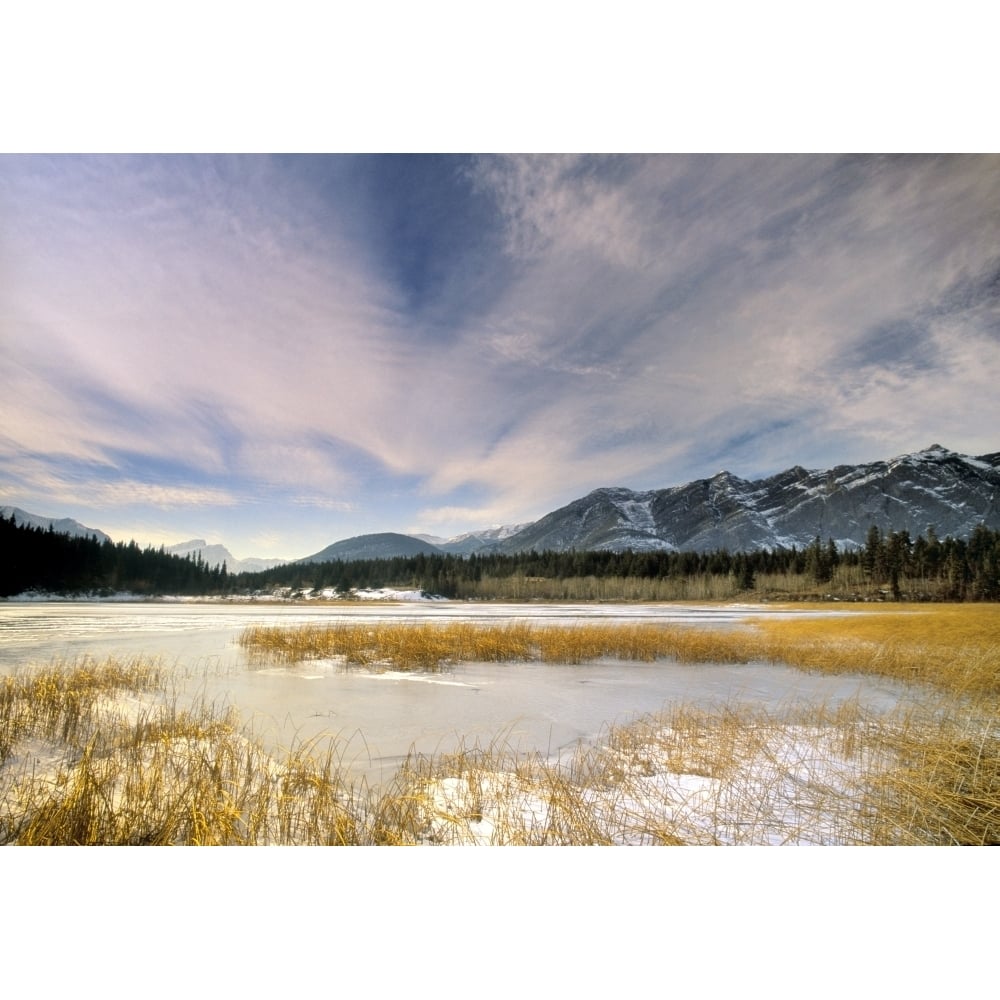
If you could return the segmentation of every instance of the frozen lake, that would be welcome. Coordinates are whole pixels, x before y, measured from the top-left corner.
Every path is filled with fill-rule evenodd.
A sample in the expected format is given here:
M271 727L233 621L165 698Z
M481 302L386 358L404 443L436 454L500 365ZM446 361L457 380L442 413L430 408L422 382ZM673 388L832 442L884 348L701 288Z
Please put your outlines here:
M439 601L394 604L260 605L173 603L0 603L0 674L86 655L145 654L161 657L175 675L179 702L199 697L236 708L255 736L270 747L288 747L299 741L335 735L343 761L376 783L389 775L412 748L428 754L498 740L514 749L551 755L598 735L607 723L622 723L677 702L702 707L736 703L775 707L799 701L836 703L856 698L873 709L890 710L906 692L902 686L863 675L821 676L767 664L721 665L600 661L579 665L469 663L440 674L375 673L321 661L286 667L255 667L235 641L249 625L327 623L349 620L437 621L460 620L490 622L516 620L562 624L596 621L689 624L702 628L742 627L749 616L819 614L807 611L775 611L755 606L482 604Z

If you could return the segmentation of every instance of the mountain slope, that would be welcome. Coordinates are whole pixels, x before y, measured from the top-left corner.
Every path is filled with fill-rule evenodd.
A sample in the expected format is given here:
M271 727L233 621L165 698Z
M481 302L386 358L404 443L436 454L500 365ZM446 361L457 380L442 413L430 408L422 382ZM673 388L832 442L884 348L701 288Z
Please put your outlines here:
M16 524L42 528L46 530L51 526L53 531L75 537L95 537L101 542L110 541L110 537L100 530L88 527L70 518L57 519L31 513L14 506L2 506L0 510L0 516L7 520L13 515Z
M331 544L319 552L295 561L299 563L324 562L334 560L348 561L412 556L422 554L441 554L441 549L429 543L411 536L396 533L376 533L356 536Z
M817 536L834 539L840 547L861 547L872 524L884 532L906 530L915 536L932 526L939 536L966 537L980 523L1000 531L1000 453L970 458L935 445L923 451L890 460L826 470L807 470L798 466L762 480L746 481L727 472L670 489L637 492L623 488L602 488L551 513L501 543L500 551L591 549L678 550L705 551L726 548L731 551L808 545Z

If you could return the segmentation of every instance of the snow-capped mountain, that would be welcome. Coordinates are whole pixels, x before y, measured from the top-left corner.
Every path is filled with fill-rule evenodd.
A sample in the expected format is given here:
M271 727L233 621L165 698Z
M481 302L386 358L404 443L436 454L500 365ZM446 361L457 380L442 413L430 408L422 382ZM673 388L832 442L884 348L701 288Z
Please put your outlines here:
M621 487L598 489L530 524L485 528L450 538L385 533L362 535L340 541L295 562L345 561L448 552L459 555L493 551L622 549L709 551L722 548L738 551L808 546L818 535L824 543L830 537L842 548L862 546L872 525L884 532L908 530L913 538L932 527L939 537L967 537L979 523L1000 531L1000 452L971 457L934 445L924 450L883 461L813 471L797 466L766 478L749 482L723 470L710 478L660 490L635 491ZM281 565L283 560L236 559L225 546L195 539L169 547L165 551L182 556L199 554L208 567L226 565L229 573L254 572ZM52 519L7 506L0 508L2 517L68 534L107 539L107 535L68 518Z
M257 572L283 564L284 560L262 559L258 558L236 559L223 544L208 545L204 539L193 539L165 548L167 553L184 557L190 555L196 557L199 553L203 561L210 569L225 565L228 573Z
M499 544L502 551L590 549L677 550L706 551L723 548L736 551L809 545L817 535L823 540L833 538L840 547L862 546L872 524L883 532L906 530L914 537L932 526L939 536L965 537L980 523L1000 531L1000 452L971 458L934 445L923 451L863 465L846 465L827 470L808 470L798 466L762 480L746 481L727 472L669 489L638 492L623 488L601 488L549 514Z
M50 526L54 532L77 537L96 537L99 542L110 541L109 536L100 530L88 527L70 518L52 518L27 512L17 507L3 505L0 509L0 516L9 521L12 515L16 524L42 528L47 531Z
M530 526L531 522L521 524L496 526L465 533L448 538L423 534L412 536L428 543L445 552L456 554L469 554L497 548L501 542Z

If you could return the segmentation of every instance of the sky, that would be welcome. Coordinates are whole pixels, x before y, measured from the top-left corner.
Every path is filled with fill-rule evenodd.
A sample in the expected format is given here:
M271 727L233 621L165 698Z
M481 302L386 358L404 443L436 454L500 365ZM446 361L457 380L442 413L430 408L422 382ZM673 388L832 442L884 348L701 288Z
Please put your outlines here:
M726 470L753 479L799 464L813 469L886 458L938 444L969 455L1000 448L1000 156L678 155L4 155L0 157L0 502L48 516L69 516L120 539L158 545L198 538L226 544L237 557L299 558L342 538L379 530L449 536L487 526L531 521L598 487L664 488Z

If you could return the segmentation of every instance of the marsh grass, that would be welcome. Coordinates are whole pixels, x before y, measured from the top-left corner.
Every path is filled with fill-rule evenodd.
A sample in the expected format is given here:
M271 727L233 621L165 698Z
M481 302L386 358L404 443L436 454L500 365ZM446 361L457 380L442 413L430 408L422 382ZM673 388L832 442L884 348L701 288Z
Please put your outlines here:
M276 830L273 838L280 844L327 846L359 845L366 841L365 825L367 821L367 792L363 782L356 784L348 779L335 742L316 740L298 746L290 752L277 770Z
M572 845L991 844L1000 838L996 735L971 740L941 720L902 712L883 717L855 705L787 707L771 713L738 705L704 712L681 706L605 732L603 739L557 762L516 754L500 743L434 756L412 755L377 802L370 832L372 843L442 845Z
M0 678L0 766L6 761L18 741L30 734L74 743L90 731L101 699L125 691L146 691L160 687L163 680L163 666L158 660L139 657L130 659L111 658L100 661L87 658L72 664L57 664L38 670Z
M0 732L4 733L4 754L0 764L0 842L27 845L58 844L255 844L278 843L336 844L356 842L357 788L342 775L333 744L316 754L312 745L299 746L276 760L246 733L235 710L196 700L189 707L165 700L166 682L160 663L139 658L58 665L4 679L0 701Z
M387 787L370 790L346 777L334 741L303 744L278 760L208 707L123 725L117 738L92 739L46 773L0 774L2 840L20 844L600 845L605 844L987 844L1000 842L1000 741L994 725L972 728L958 716L909 711L878 717L853 704L834 709L789 707L769 713L736 705L709 712L681 706L624 726L609 727L600 740L556 761L519 753L502 742L428 756L411 753Z
M872 673L910 684L920 707L886 718L866 715L856 706L789 711L764 719L741 707L712 715L677 708L667 724L640 723L616 731L604 748L582 750L567 775L538 761L516 763L479 751L411 764L397 777L404 784L385 799L381 842L500 843L995 843L1000 837L996 813L1000 804L996 720L1000 715L1000 607L979 604L955 606L879 606L828 618L759 619L747 628L712 631L655 625L503 626L393 626L366 632L367 661L434 670L464 660L584 662L604 657L641 661L669 658L692 663L776 662L831 673ZM483 785L508 804L483 819ZM346 662L366 662L349 649L340 648ZM316 655L307 644L296 648L296 656ZM410 641L425 653L419 657L405 652ZM526 799L535 804L528 810L510 805ZM490 654L481 651L488 637Z
M472 845L519 846L609 844L614 842L587 801L587 790L561 768L534 754L519 754L500 741L485 747L460 748L447 754L428 756L411 754L377 804L371 833L376 844Z
M415 624L410 623L338 624L327 626L259 626L245 629L238 643L248 650L252 662L289 664L308 660L341 658L347 666L388 667L404 670L440 670L459 662L523 662L535 660L577 664L606 657L630 661L648 662L669 656L687 662L746 662L753 654L753 644L746 631L702 631L686 626L668 627L652 624L584 624L571 626L537 625L522 621L498 625L473 623Z
M928 718L909 719L886 734L886 748L894 763L874 780L868 794L874 821L873 837L877 842L910 845L955 845L1000 844L1000 733L996 716L972 723L967 715L938 713Z
M877 674L910 683L930 685L954 695L976 698L1000 698L1000 604L926 605L888 605L836 617L754 621L756 656L812 670L836 673L861 672Z
M498 662L529 659L532 627L526 623L482 626L470 623L426 624L374 623L357 624L341 623L329 626L256 626L244 630L239 637L239 644L247 649L252 662L294 663L307 660L341 658L349 666L391 666L397 669L424 670L441 669L446 663L463 661Z
M1000 605L972 604L968 605L897 605L845 613L842 605L833 605L842 614L826 618L756 619L750 628L718 629L642 624L535 625L524 621L495 625L473 623L419 624L402 623L285 627L256 627L245 630L239 640L255 661L288 663L339 657L348 665L417 670L439 670L460 662L543 662L581 663L603 658L648 662L665 657L688 663L778 662L801 668L832 673L872 673L972 697L1000 696Z
M838 707L787 705L768 712L736 704L708 712L681 705L623 726L609 727L599 739L555 760L516 751L504 739L429 756L412 753L386 786L368 790L342 762L342 743L332 737L267 754L232 709L168 697L166 672L155 659L87 661L26 672L0 681L0 842L24 844L1000 844L1000 745L997 666L1000 608L978 606L885 609L830 619L769 620L729 631L643 625L536 626L528 623L314 628L244 633L246 645L290 662L309 656L342 657L345 663L435 670L464 660L574 662L603 657L642 660L671 657L690 662L774 660L816 670L867 671L918 683L904 708L878 715L852 702Z

